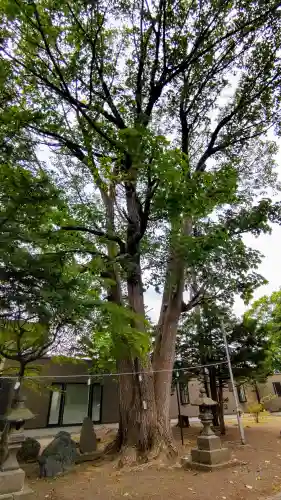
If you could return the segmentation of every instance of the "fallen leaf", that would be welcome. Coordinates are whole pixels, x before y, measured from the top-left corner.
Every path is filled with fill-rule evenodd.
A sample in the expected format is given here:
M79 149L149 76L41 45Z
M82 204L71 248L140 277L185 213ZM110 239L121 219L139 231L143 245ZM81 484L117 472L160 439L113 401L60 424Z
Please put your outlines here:
M254 488L250 485L246 485L246 488L248 489L252 489Z

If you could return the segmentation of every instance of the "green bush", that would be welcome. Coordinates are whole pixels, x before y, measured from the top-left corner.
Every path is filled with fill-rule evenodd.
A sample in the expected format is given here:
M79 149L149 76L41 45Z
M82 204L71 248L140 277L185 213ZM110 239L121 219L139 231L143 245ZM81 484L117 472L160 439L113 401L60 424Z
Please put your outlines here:
M272 394L270 394L262 398L260 403L256 402L255 402L251 404L247 407L247 411L252 414L255 419L256 423L259 423L259 419L260 413L267 414L269 414L268 413L265 408L265 402L267 402L276 398L276 395Z
M259 421L259 414L265 411L264 405L265 404L256 402L257 403L253 403L247 407L247 411L252 414L255 419L256 423L260 422Z

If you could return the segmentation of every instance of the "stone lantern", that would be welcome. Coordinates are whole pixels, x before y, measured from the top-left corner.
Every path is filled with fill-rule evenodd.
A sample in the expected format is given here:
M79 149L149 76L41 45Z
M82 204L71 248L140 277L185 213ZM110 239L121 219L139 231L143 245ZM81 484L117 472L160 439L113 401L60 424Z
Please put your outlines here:
M204 396L204 391L201 390L199 398L193 403L193 405L199 406L199 418L203 425L203 429L197 440L197 448L191 449L191 457L185 457L182 461L183 467L188 468L192 468L204 470L211 470L229 465L230 463L230 452L228 448L223 448L219 437L215 435L211 427L213 417L212 410L213 406L217 405L217 402L208 397Z
M195 406L199 406L199 414L198 416L203 426L203 429L201 433L201 436L207 436L214 435L214 433L211 428L212 421L213 419L213 415L212 408L217 405L217 402L208 397L204 395L203 391L201 389L199 398L196 399L193 404Z
M25 438L23 432L23 428L26 421L34 417L31 411L25 407L25 400L20 396L19 399L14 402L11 407L6 413L3 418L5 425L1 438L0 455L0 499L11 500L22 498L20 499L25 500L29 499L32 492L24 485L25 473L19 466L17 459L17 453L21 446Z

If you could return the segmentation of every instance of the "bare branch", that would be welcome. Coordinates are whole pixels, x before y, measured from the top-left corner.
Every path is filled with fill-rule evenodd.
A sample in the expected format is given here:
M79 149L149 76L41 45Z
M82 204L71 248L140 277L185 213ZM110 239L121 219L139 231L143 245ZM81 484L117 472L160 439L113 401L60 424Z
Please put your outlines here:
M232 112L225 116L219 123L212 134L212 135L206 150L199 160L196 167L196 171L203 171L205 168L205 164L207 160L211 155L220 150L221 149L214 148L214 145L219 134L222 129L226 124L230 122L232 118L233 118L240 107L240 106L235 108Z
M204 295L206 287L206 286L205 282L200 288L194 295L188 303L182 302L181 313L185 313L189 311L197 305L198 305L202 302Z

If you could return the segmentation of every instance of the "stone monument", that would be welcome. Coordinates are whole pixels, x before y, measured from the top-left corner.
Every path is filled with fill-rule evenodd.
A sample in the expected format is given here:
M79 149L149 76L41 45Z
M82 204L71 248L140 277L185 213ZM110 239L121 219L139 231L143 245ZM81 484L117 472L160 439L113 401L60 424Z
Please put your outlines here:
M80 436L80 451L82 454L95 452L97 449L97 438L94 430L93 423L90 417L85 417L83 423Z
M39 468L39 477L54 477L70 470L74 467L76 461L78 456L77 445L71 438L71 436L68 432L60 431L49 444L38 458Z
M190 468L209 471L215 469L227 466L230 464L230 450L222 446L220 438L212 432L211 425L213 416L212 415L212 407L218 403L203 395L205 394L201 391L200 396L193 405L198 405L200 410L199 417L203 425L203 429L197 440L197 448L191 449L191 457L186 457L182 459L182 464L184 468Z
M11 500L21 499L22 500L29 500L33 492L25 484L25 473L19 466L17 459L17 454L24 440L24 435L22 432L25 421L33 418L33 414L25 406L23 398L18 398L7 412L3 419L5 423L1 437L0 448L0 499Z

